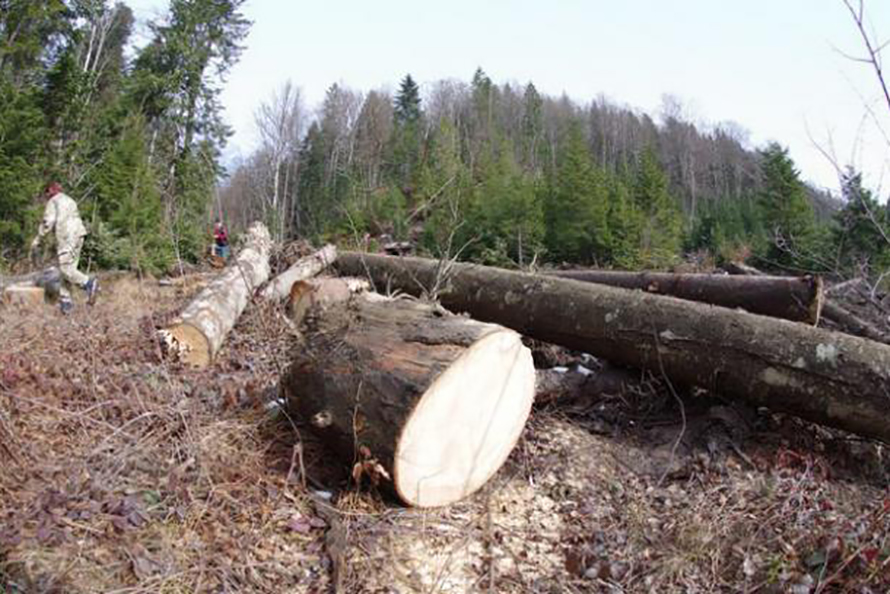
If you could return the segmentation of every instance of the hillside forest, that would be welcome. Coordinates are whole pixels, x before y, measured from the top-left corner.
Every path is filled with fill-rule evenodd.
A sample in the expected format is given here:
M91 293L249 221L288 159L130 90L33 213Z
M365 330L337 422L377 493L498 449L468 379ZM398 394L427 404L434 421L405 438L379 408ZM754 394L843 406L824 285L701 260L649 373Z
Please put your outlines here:
M39 192L49 179L58 179L78 202L90 232L85 251L91 266L161 273L206 256L212 222L221 217L236 232L257 218L266 222L276 239L335 240L371 248L389 241L409 241L417 252L510 267L570 264L631 269L672 269L686 262L709 264L746 260L764 269L876 277L890 266L890 219L885 200L863 184L859 171L842 165L840 197L805 184L788 150L778 143L754 147L741 125L698 123L678 99L665 95L659 114L651 115L602 98L585 99L547 96L530 83L496 82L480 67L466 80L417 81L409 74L364 93L339 82L329 88L320 106L305 105L298 83L286 82L255 111L260 146L246 158L224 165L222 155L232 131L223 119L219 93L245 46L250 24L242 12L243 0L171 0L166 14L146 24L150 39L138 45L133 36L138 23L130 7L104 0L0 1L0 267L22 260L40 214Z

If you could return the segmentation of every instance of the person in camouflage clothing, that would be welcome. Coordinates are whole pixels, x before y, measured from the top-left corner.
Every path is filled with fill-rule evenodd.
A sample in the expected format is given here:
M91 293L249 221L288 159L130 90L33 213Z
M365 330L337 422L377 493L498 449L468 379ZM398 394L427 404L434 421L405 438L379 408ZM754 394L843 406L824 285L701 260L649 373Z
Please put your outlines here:
M62 277L70 283L85 290L90 304L94 303L98 288L98 283L96 277L90 278L78 270L78 264L86 230L79 214L77 203L70 197L62 192L60 184L53 182L46 189L44 196L48 199L38 233L31 246L33 252L38 248L43 237L52 231L56 238L58 262ZM70 293L64 287L61 291L60 307L63 313L69 313L73 306Z

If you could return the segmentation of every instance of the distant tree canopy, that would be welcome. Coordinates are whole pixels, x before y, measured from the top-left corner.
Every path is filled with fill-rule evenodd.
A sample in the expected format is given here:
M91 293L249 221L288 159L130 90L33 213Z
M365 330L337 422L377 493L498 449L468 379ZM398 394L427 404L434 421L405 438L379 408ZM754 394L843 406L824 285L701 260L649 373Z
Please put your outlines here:
M41 205L36 199L46 181L57 179L78 202L90 232L85 250L95 265L160 270L168 268L176 256L186 260L198 258L204 249L207 219L220 169L219 152L230 132L222 120L218 96L222 77L236 62L249 25L240 12L243 0L172 0L167 15L149 24L152 40L128 60L131 33L136 19L125 4L108 0L54 0L42 2L0 1L0 247L0 263L20 256L28 236L32 234Z
M497 84L479 67L468 82L438 81L421 88L410 74L403 76L393 97L380 90L364 94L333 84L314 120L302 109L302 129L307 130L285 155L283 168L259 158L273 149L266 145L236 171L222 194L224 204L244 209L244 200L255 196L251 217L264 210L264 202L286 184L291 223L284 235L362 241L366 235L412 240L424 251L509 266L543 262L638 268L669 268L692 254L717 260L753 258L756 265L775 270L841 272L836 254L845 236L844 267L864 258L877 263L876 256L851 247L849 219L834 214L843 203L803 183L786 149L776 143L755 151L747 146L747 135L738 125L727 123L705 129L689 120L678 100L666 97L661 122L599 98L586 106L540 94L532 82L521 87Z
M224 76L240 58L249 25L242 12L243 0L170 0L168 14L148 24L149 40L141 49L130 46L136 18L126 4L107 0L0 1L0 266L20 257L39 216L41 186L57 178L79 202L90 231L86 252L95 265L160 271L182 260L196 260L206 248L210 217L223 213L235 227L260 217L280 240L295 237L363 242L380 236L411 240L423 251L509 266L546 262L634 268L668 268L691 256L721 260L749 257L764 268L876 274L887 263L888 211L851 170L844 183L842 202L806 186L785 148L775 144L753 151L743 130L733 123L708 126L694 123L677 100L667 96L659 120L599 98L587 104L541 94L534 84L498 84L480 67L467 82L448 80L421 85L406 73L393 95L379 89L363 94L342 84L331 85L317 110L303 105L299 87L287 82L255 114L262 146L225 175L219 158L230 131L222 117L220 91Z

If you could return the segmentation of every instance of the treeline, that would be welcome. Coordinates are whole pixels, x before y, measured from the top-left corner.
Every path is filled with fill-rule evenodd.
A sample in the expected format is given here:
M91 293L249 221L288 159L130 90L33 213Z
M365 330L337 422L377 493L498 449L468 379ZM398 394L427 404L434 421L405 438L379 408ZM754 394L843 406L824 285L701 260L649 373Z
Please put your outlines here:
M230 131L222 120L218 97L222 78L237 60L249 25L241 13L242 0L171 0L167 14L147 24L151 40L142 48L133 48L131 39L136 22L133 11L124 4L100 0L0 0L0 264L21 258L27 237L33 233L42 206L37 198L46 182L57 179L77 201L90 232L84 252L97 267L127 267L152 271L168 269L178 260L197 259L206 247L209 210L221 169L218 155Z
M748 149L746 134L732 123L703 129L684 117L682 105L668 97L659 121L601 99L582 106L564 97L544 96L533 86L496 85L480 68L469 83L450 80L433 83L423 95L410 74L402 80L395 96L377 90L363 94L335 83L318 109L311 112L303 103L298 89L288 83L256 112L263 145L234 171L222 194L225 211L236 220L265 217L281 236L333 237L362 241L366 236L413 240L428 252L505 265L525 265L537 260L630 268L665 268L693 255L718 260L752 257L763 267L841 272L864 266L871 269L887 261L887 243L864 238L887 233L886 211L861 185L861 178L851 170L846 177L842 202L803 184L786 150L774 144L757 151Z

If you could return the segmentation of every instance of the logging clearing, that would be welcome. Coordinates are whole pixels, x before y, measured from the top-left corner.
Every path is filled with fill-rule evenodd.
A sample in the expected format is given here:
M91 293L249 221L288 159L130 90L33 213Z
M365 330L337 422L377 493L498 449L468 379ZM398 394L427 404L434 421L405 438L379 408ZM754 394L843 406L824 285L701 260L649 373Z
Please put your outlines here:
M807 562L849 522L870 526L847 543L886 562L885 478L890 471L880 445L799 420L807 419L886 439L879 389L886 386L887 346L800 323L692 300L586 282L449 262L340 252L335 259L306 246L284 259L256 227L226 269L157 282L108 276L106 298L63 319L49 305L3 306L0 340L14 347L0 354L0 459L4 460L0 576L24 591L42 591L55 584L72 593L126 588L198 590L187 569L200 566L210 584L240 584L240 589L308 592L395 588L407 592L429 591L447 575L443 592L470 592L491 567L498 567L497 592L528 592L533 581L585 592L594 574L635 592L635 571L652 576L651 584L670 592L677 583L743 583L745 558L761 580L769 580L768 565L749 560L796 552L781 583L796 588L813 571ZM202 368L164 348L165 332L196 310L208 318L229 311L213 352ZM814 285L793 278L770 285L780 298ZM859 583L885 584L865 566L842 570ZM268 286L296 269L302 272L266 297ZM698 577L677 577L675 566L698 571ZM827 571L839 571L844 560L831 560ZM270 567L254 575L241 567ZM267 282L244 273L258 269Z

